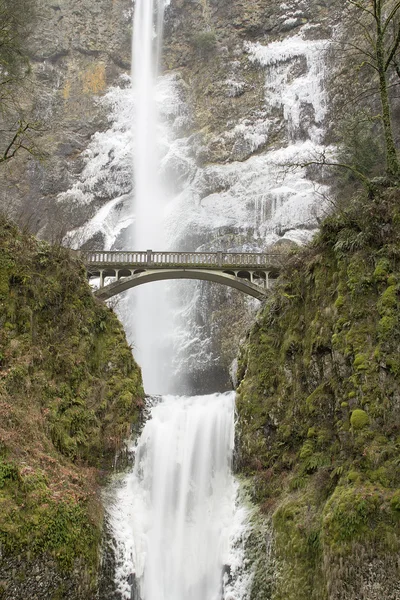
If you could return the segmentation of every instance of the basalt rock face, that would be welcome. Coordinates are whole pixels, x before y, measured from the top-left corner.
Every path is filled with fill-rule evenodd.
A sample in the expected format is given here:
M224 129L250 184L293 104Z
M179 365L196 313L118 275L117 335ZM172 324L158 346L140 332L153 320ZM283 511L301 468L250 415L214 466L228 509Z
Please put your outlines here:
M228 2L183 0L172 2L166 15L165 38L163 62L164 69L175 77L177 93L184 108L177 136L180 140L178 151L168 153L163 163L167 181L174 180L170 230L174 246L180 247L235 251L241 250L286 252L296 244L310 238L316 226L316 219L323 209L314 189L316 185L326 192L326 188L315 174L302 172L292 176L282 169L282 164L298 161L323 147L328 101L324 91L325 57L337 23L339 2ZM233 356L229 347L220 340L232 339L236 342L245 331L246 315L253 314L256 307L242 296L216 287L210 293L204 284L197 284L199 300L193 305L191 330L196 332L190 343L190 356L178 355L185 372L196 373L195 378L210 377L219 383L218 369L225 369ZM217 306L223 306L224 319L218 313Z
M71 186L79 175L83 167L82 155L91 137L107 125L107 115L99 100L107 88L118 81L121 74L129 70L131 49L131 2L127 0L61 0L54 2L47 0L36 0L36 17L33 30L29 38L25 41L24 50L30 58L32 69L29 88L22 91L26 96L23 101L26 112L30 114L30 121L37 121L40 131L35 137L42 159L21 153L17 159L9 162L1 207L35 232L48 239L61 239L70 228L82 223L94 209L85 210L77 204L70 206L57 203L57 196Z
M164 65L167 70L178 70L187 85L189 101L193 117L193 130L204 135L207 146L199 157L204 163L242 161L253 153L252 148L233 136L229 137L225 134L242 123L248 127L267 120L265 86L265 71L256 63L250 60L246 46L248 42L266 45L272 42L281 41L300 35L306 40L331 39L336 21L337 2L333 0L324 3L309 1L280 3L261 0L248 2L238 0L231 2L178 0L173 2L167 15L164 57ZM274 115L280 122L256 151L260 152L281 142L285 132L285 118L281 109L277 108ZM304 60L293 60L292 78L306 73L307 65ZM282 62L289 62L300 55L291 56L289 51L288 55L280 57Z

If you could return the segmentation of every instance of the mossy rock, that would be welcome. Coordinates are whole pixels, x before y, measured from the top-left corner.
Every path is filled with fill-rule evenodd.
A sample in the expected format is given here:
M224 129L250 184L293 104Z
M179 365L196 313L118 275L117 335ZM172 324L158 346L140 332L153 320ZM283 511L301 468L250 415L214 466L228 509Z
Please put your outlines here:
M367 413L363 410L361 409L355 409L354 411L353 409L350 419L350 423L353 429L356 430L360 430L367 426L369 423L369 417Z
M0 544L5 558L28 552L33 556L52 555L61 570L72 571L77 561L85 564L93 584L97 575L102 519L102 511L98 491L99 469L108 469L111 458L129 435L134 424L138 423L143 405L143 390L140 370L134 360L122 327L113 311L94 298L88 285L83 265L66 249L51 246L19 231L15 226L0 217L0 439L4 441L0 445Z
M399 574L396 554L400 547L400 474L398 457L400 434L398 399L400 395L400 292L399 288L400 226L400 188L392 188L371 199L361 194L348 204L344 212L331 214L321 225L321 230L312 243L287 262L282 274L249 335L240 362L238 397L238 468L251 479L254 501L260 504L268 520L274 515L277 572L279 576L273 600L323 599L348 597L357 598L362 585L370 579L369 564L373 564L386 597L397 598ZM316 541L311 553L307 539Z

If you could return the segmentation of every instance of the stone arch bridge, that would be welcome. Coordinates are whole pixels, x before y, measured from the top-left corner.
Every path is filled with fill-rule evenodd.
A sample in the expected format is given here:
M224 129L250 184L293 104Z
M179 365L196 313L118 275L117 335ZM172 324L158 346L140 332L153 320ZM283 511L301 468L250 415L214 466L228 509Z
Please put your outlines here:
M211 281L229 286L262 301L271 289L282 267L285 255L273 253L192 252L155 252L149 250L145 251L78 251L77 253L86 266L89 279L98 278L101 286L95 291L95 295L104 300L108 299L128 289L150 282L172 279L194 279Z

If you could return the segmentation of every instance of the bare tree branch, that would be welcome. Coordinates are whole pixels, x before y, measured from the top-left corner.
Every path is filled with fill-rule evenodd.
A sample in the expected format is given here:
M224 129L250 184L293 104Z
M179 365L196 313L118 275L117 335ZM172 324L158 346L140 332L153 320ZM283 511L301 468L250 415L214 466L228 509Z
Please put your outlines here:
M363 6L361 2L359 2L356 0L348 0L349 4L350 4L356 7L362 11L369 14L370 14L374 19L376 15L372 11L368 10L365 6ZM374 6L376 4L375 0L374 2Z
M14 133L8 145L4 151L0 156L0 164L8 161L14 157L19 150L24 150L40 158L44 155L38 151L33 142L29 139L28 134L30 132L37 132L41 131L37 123L26 123L19 120L17 129Z
M400 2L397 2L394 6L386 19L386 21L383 25L382 29L382 33L385 34L388 27L393 21L394 18L397 12L399 11L400 7Z

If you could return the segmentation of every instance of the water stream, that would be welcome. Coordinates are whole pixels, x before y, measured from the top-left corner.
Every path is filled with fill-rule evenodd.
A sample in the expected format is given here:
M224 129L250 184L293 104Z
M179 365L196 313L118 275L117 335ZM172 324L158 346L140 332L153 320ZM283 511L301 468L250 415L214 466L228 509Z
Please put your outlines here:
M161 48L165 0L137 0L135 6L132 51L133 58L132 81L135 108L133 122L134 143L133 170L133 215L132 247L142 250L164 250L166 245L165 226L164 227L165 194L159 178L160 146L158 135L158 112L156 98L156 88ZM129 294L125 314L125 321L130 322L135 348L135 355L142 369L146 392L159 394L168 391L166 383L169 374L163 367L168 345L170 313L168 286L164 283L159 283L154 286L140 288Z
M77 200L90 203L98 186L112 199L85 226L70 234L76 246L101 232L106 248L145 250L181 249L183 244L194 249L263 250L281 239L300 241L309 240L324 209L325 185L304 171L278 170L279 164L303 162L308 157L332 151L322 145L326 111L324 83L324 54L329 42L313 35L309 23L271 43L243 41L241 61L227 63L229 90L242 89L241 71L249 61L265 71L265 101L256 115L228 125L213 143L234 142L231 160L201 165L195 161L198 136L190 135L190 109L185 84L178 73L158 74L166 0L135 0L132 87L126 84L111 89L102 100L110 109L110 130L95 136L87 152L87 164L80 180L70 192ZM211 296L197 283L174 283L158 282L127 291L118 309L143 374L145 390L160 396L137 444L135 469L115 486L109 506L109 516L116 543L117 565L116 584L120 598L140 600L246 600L250 597L251 571L246 565L241 535L246 535L247 512L238 505L236 484L230 470L234 425L234 394L213 394L207 397L165 396L183 389L182 376L194 373L202 388L201 376L218 360L212 344ZM289 22L292 8L282 4ZM282 139L276 146L274 140L278 131ZM133 153L133 186L131 178Z
M135 450L136 457L134 469L117 488L111 513L113 530L118 542L118 567L117 576L118 588L123 598L131 598L129 576L134 572L134 588L138 598L145 600L221 600L233 586L231 573L238 561L232 554L233 541L242 527L245 513L236 507L236 486L231 469L234 440L234 393L192 397L165 396L151 409L151 417L147 422ZM235 585L245 587L241 581ZM240 595L231 597L243 598L242 591Z

